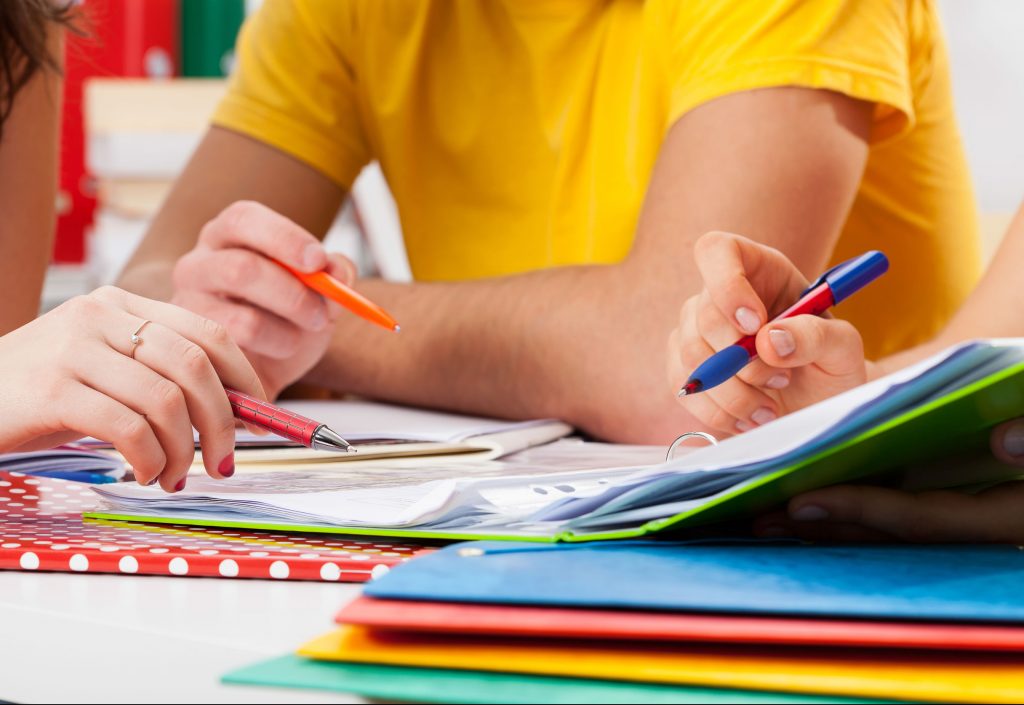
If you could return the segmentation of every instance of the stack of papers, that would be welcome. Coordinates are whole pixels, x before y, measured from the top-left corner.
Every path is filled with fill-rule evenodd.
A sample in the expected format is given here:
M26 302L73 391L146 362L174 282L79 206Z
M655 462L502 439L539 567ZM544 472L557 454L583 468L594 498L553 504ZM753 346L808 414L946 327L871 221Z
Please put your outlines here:
M114 479L124 475L126 470L123 461L106 453L91 448L66 445L48 450L0 454L0 471L15 472L68 479L77 474L107 475Z
M919 364L708 448L701 448L673 462L643 466L603 463L585 471L530 463L484 468L448 463L427 464L413 469L381 466L349 476L326 479L321 476L300 477L279 473L227 483L195 482L184 492L168 496L157 488L123 486L96 488L111 508L97 517L150 520L461 539L485 538L572 541L630 537L762 511L799 492L831 484L851 481L920 463L937 462L971 447L987 454L987 432L992 426L1024 412L1024 340L978 342L957 346ZM989 464L984 477L954 477L954 484L1001 479L1020 471Z

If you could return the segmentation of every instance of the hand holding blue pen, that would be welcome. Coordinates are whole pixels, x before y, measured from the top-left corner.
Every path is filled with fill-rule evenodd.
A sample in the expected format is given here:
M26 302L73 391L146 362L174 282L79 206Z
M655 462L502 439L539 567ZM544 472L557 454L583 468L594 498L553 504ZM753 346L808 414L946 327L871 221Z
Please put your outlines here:
M873 251L830 269L809 286L796 268L782 253L736 235L715 232L704 237L695 252L706 290L685 303L680 327L673 333L670 350L670 374L683 406L712 432L728 434L745 431L785 414L866 381L867 369L859 333L845 321L819 318L827 309L845 299L884 273L889 263L882 253ZM795 300L791 306L773 318L770 313Z

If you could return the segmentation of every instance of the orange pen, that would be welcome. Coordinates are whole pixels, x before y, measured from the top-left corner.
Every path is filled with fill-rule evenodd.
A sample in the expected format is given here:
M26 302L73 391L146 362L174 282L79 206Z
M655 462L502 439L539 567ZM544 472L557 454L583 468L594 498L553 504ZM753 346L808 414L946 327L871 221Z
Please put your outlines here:
M398 323L382 308L332 276L325 271L320 271L312 273L303 273L275 260L275 262L295 276L307 286L330 300L334 301L363 318L382 327L396 332L400 330Z

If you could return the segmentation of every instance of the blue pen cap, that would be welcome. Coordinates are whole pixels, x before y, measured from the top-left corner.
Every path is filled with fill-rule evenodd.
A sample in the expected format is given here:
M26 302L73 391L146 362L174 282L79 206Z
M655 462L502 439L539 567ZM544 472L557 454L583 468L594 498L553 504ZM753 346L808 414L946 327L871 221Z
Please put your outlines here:
M826 272L811 288L823 282L827 282L833 294L834 302L837 304L879 277L889 269L889 262L885 255L878 251L871 251L840 264Z

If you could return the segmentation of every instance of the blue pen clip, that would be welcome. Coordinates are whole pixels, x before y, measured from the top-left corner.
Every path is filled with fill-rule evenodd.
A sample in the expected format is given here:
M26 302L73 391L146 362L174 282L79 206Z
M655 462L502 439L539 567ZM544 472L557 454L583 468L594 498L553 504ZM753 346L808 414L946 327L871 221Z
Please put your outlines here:
M885 255L878 251L870 251L860 256L839 264L829 269L805 289L801 297L823 283L827 283L833 295L833 302L837 304L886 272L889 267L889 262Z

